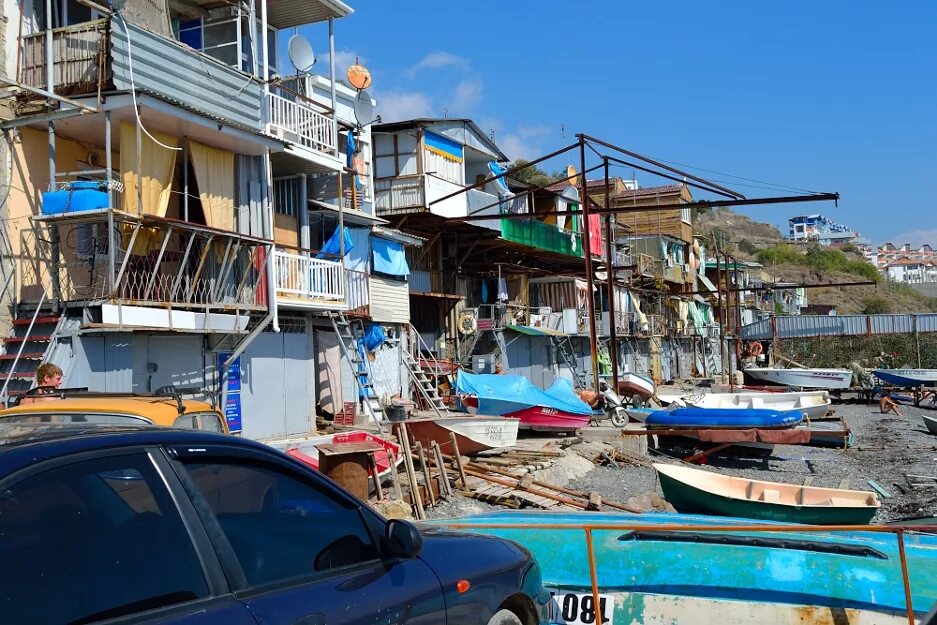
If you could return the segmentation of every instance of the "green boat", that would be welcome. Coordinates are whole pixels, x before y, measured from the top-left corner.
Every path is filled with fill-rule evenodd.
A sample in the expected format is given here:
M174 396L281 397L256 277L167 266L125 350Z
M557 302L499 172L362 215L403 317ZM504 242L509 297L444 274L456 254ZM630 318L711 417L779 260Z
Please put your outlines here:
M805 486L754 480L674 465L655 464L665 498L680 512L700 513L734 517L819 525L856 525L869 523L881 504L873 492Z

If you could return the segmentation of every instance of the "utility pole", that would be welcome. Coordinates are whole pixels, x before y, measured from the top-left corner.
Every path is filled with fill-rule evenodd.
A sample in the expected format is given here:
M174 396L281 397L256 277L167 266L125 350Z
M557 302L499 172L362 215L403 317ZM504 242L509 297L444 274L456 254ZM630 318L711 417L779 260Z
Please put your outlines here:
M585 150L585 138L582 134L578 135L580 154L580 204L583 223L582 230L584 245L583 253L585 261L585 267L587 282L587 292L586 296L589 318L589 330L594 391L600 392L599 379L594 296L593 292L594 284L589 222L590 211L589 206L589 199L587 194Z

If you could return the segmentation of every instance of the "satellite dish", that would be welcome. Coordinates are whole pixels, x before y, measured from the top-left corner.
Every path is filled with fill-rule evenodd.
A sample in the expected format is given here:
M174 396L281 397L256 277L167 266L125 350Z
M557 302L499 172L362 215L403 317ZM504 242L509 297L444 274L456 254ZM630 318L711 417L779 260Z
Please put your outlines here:
M290 37L288 44L288 55L291 62L296 69L298 73L307 73L316 62L313 49L309 41L305 37L295 34Z
M374 106L371 97L366 90L361 90L357 96L354 105L354 113L359 126L362 127L371 123L374 119Z

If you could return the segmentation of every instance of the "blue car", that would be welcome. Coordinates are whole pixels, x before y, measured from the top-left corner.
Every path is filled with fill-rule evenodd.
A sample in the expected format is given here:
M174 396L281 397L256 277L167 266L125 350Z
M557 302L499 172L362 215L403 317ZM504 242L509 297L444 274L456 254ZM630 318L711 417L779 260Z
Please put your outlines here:
M321 474L262 444L224 435L149 427L97 427L7 426L0 430L0 613L4 624L84 625L93 623L151 625L390 625L395 624L536 625L543 620L549 598L543 590L538 566L527 550L508 540L432 529L422 530L405 520L386 520Z

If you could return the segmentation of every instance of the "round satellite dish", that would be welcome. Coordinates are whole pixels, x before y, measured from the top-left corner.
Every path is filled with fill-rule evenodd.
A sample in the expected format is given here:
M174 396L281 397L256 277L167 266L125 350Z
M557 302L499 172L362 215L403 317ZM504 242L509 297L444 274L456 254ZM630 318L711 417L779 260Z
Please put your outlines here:
M595 279L601 281L606 281L608 278L608 273L605 271L596 271L594 275L595 275Z
M356 97L354 107L354 113L359 126L363 126L371 123L374 119L374 106L371 97L366 90L361 90Z
M305 73L309 71L316 62L313 49L309 41L304 37L295 33L288 41L288 55L291 62L299 73Z

